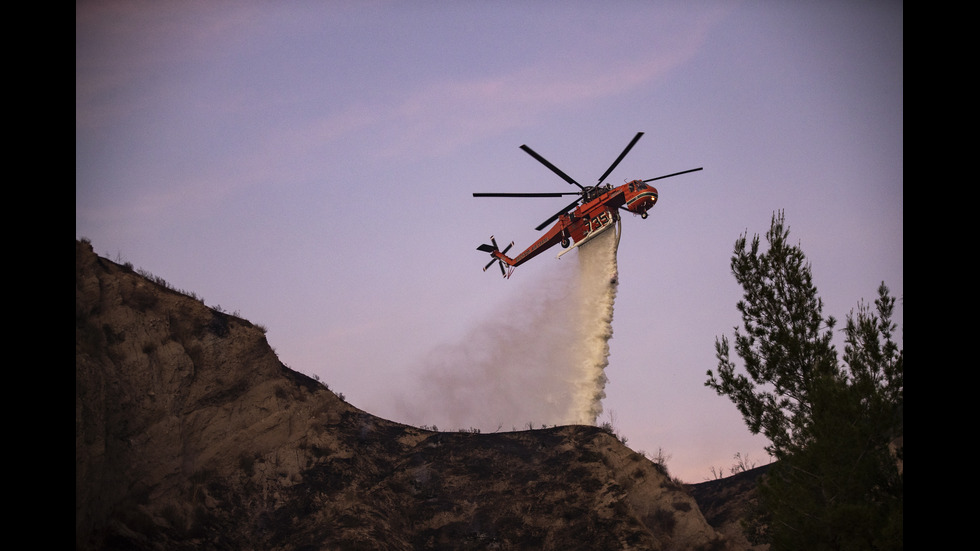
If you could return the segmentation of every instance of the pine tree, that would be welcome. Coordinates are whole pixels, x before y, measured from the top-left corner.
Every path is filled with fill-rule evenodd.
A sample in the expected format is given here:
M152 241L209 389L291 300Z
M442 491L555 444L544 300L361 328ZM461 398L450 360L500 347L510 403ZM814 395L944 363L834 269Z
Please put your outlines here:
M745 372L740 372L731 358L729 340L723 336L716 341L717 375L708 370L706 385L733 401L753 434L761 433L770 441L767 450L776 460L759 488L764 511L749 532L764 535L772 549L900 549L902 545L902 516L903 352L891 337L895 328L891 320L895 301L882 282L874 310L863 302L846 317L843 362L839 361L832 340L836 319L822 316L823 306L801 247L791 245L783 213L774 214L766 239L770 248L763 252L758 234L749 242L745 233L736 241L731 268L745 295L737 304L744 328L735 328L734 345Z

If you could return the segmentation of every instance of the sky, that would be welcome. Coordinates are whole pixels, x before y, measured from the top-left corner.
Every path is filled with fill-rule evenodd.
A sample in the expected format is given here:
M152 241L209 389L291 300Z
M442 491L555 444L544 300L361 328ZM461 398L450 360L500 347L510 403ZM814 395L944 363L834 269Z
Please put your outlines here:
M763 436L751 434L732 402L703 385L716 366L714 342L741 324L735 305L742 294L729 269L734 242L744 233L765 235L774 212L783 211L792 239L807 255L826 315L843 320L861 301L872 302L882 281L897 298L898 340L903 340L903 3L883 0L810 2L773 0L501 2L461 1L76 1L76 238L89 238L97 254L141 268L214 306L261 325L282 363L318 378L356 407L395 422L488 432L558 424L556 418L527 418L554 372L507 360L485 360L489 350L516 349L562 320L566 286L580 250L558 259L549 251L517 269L509 280L482 268L490 258L475 249L492 235L522 251L541 235L534 228L570 201L566 198L473 198L473 192L567 192L575 189L520 149L524 143L579 182L593 184L639 131L645 134L607 180L616 184L700 167L704 170L655 182L661 198L646 220L625 214L617 257L618 277L599 423L610 423L632 449L665 458L671 474L688 483L709 480L741 460L753 466L768 463ZM489 385L497 392L465 393Z

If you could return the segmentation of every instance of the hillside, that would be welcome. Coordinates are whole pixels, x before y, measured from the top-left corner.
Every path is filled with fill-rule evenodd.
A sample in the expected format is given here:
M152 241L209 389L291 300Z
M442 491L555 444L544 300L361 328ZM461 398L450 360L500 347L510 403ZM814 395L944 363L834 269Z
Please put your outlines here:
M283 366L267 343L263 328L248 321L210 308L198 300L95 254L89 243L76 240L76 549L225 549L246 550L387 549L747 549L730 511L711 527L689 488L672 481L659 467L596 426L578 426L489 434L434 432L381 419L344 402L323 384ZM711 496L725 495L713 486Z

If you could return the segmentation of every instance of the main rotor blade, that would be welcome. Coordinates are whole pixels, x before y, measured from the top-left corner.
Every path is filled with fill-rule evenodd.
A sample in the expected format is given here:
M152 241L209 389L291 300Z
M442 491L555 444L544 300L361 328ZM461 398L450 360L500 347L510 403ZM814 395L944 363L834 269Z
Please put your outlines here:
M585 188L548 161L535 152L525 144L519 147L551 170L567 182L578 187L584 191Z
M576 206L579 203L580 199L577 199L565 207L561 210L556 213L551 217L542 223L538 227L534 228L539 231L551 223L559 217Z
M666 178L670 177L684 174L701 170L704 168L699 166L699 168L691 169L679 172L658 177L645 180L642 182L649 182Z
M544 193L473 193L473 197L558 197L568 195L581 195L580 192L546 192Z
M601 184L606 177L611 173L637 142L642 136L644 132L638 132L632 140L619 156L600 178L599 177L598 183Z

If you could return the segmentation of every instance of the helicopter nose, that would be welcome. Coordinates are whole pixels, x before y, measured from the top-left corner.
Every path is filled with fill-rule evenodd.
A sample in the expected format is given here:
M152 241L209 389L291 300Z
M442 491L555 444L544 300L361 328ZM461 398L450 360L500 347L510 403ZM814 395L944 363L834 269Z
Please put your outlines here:
M645 212L652 208L657 202L659 196L655 193L647 195L647 196L641 205L641 209Z

